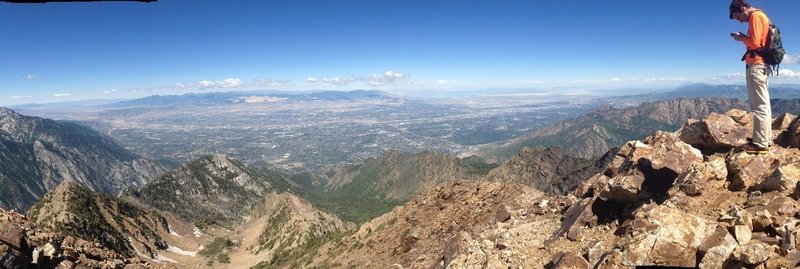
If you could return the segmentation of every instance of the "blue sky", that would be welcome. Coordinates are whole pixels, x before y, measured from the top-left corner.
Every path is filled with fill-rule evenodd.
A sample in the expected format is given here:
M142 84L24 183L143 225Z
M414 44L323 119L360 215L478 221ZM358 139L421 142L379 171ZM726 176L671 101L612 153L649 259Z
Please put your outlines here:
M335 1L161 0L154 3L98 3L0 4L0 105L105 98L125 98L193 92L241 90L379 89L400 94L432 90L548 89L581 90L627 87L664 87L696 82L741 83L743 46L729 38L730 31L747 31L746 25L728 19L728 0L678 1L445 1L339 0ZM762 8L781 29L789 58L773 83L794 83L800 75L797 59L800 54L800 20L795 19L800 0L750 0L753 5Z

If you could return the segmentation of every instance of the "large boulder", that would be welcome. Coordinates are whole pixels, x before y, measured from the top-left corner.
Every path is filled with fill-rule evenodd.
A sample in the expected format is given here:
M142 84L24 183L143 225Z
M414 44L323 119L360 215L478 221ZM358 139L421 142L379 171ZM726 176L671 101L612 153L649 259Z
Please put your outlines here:
M686 171L691 167L703 162L702 152L680 140L676 134L665 132L656 132L655 134L647 138L642 142L636 141L628 142L608 167L605 174L611 177L601 192L600 196L610 200L625 203L632 203L649 199L662 200L666 198L667 192L673 185L678 175Z
M790 124L784 141L786 147L800 148L800 117L795 117Z
M0 221L0 243L4 243L12 248L17 250L22 251L28 248L28 246L25 237L25 231L20 227L9 221Z
M691 119L678 131L680 139L693 146L701 149L716 150L732 148L747 143L747 137L752 135L753 125L751 122L752 117L752 113L747 113L741 110L733 109L725 114L711 113L701 121Z
M666 205L646 204L635 211L633 219L626 223L627 229L627 240L622 242L624 264L628 266L657 266L694 267L698 265L698 250L712 230L708 222L703 218Z
M779 168L781 161L775 156L770 154L766 155L752 155L745 152L732 153L727 159L726 163L728 170L730 181L729 189L734 191L751 190L757 189L767 176L771 175L775 169Z
M729 263L733 252L739 244L724 226L717 226L713 232L707 237L702 245L701 245L699 250L703 257L700 262L699 268L704 269L722 268Z
M795 163L782 164L761 182L759 189L762 191L794 191L800 177L800 162L793 162Z
M587 226L595 226L598 222L598 217L592 212L592 207L598 198L596 197L586 198L572 204L564 213L561 227L547 242L552 242L563 236L565 236L572 241L581 239L582 229Z
M551 261L544 267L547 269L589 269L590 265L584 258L573 253L566 253L562 252L555 255Z
M677 178L675 185L670 191L670 196L679 190L690 196L696 196L703 193L707 182L714 180L721 181L727 180L728 173L724 157L712 156L709 161L701 163L688 169Z
M791 143L794 136L791 131L792 126L791 124L796 120L797 116L788 113L784 113L774 119L772 123L772 131L773 139L774 143L783 147L788 147Z

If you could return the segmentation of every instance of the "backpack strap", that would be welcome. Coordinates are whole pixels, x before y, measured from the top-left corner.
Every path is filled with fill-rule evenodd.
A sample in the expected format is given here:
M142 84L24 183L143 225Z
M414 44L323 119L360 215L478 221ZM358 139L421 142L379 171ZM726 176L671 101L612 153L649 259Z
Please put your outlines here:
M742 55L741 61L745 61L746 58L749 54L749 56L754 58L756 55L756 50L746 50L746 51L743 56Z

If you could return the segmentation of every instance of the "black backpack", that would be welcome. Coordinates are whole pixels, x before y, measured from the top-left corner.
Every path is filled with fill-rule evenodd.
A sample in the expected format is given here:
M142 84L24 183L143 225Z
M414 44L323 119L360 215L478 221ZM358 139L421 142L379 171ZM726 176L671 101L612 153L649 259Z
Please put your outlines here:
M748 54L752 56L755 54L761 56L766 64L772 67L776 70L776 75L778 75L779 70L779 66L785 54L785 51L782 45L781 34L779 29L776 25L770 24L769 30L767 34L766 42L765 46L758 48L754 50L748 50L742 58L742 62Z

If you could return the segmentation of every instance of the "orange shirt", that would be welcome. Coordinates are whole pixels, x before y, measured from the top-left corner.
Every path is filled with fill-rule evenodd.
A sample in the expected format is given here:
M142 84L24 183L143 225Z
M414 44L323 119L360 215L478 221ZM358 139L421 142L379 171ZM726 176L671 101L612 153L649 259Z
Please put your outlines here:
M747 37L742 40L748 50L753 50L765 46L770 24L770 20L762 10L758 10L751 13L749 20L749 28ZM755 55L753 58L749 53L745 59L746 64L759 64L764 62L762 56Z

